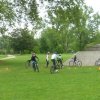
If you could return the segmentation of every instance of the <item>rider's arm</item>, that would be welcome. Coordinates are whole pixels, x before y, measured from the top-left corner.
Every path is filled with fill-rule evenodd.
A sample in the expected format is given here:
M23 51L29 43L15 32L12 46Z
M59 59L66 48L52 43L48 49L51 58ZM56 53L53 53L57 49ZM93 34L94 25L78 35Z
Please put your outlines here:
M39 62L39 59L36 55L36 58Z
M30 60L34 59L33 58L32 55Z

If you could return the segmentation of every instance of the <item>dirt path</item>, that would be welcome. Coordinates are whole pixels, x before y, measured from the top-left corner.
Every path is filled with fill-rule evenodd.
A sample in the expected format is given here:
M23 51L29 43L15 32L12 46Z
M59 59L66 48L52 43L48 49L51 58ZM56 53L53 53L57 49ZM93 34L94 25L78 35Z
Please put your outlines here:
M7 57L3 58L0 59L1 60L3 60L15 58L15 56L13 55L7 55Z

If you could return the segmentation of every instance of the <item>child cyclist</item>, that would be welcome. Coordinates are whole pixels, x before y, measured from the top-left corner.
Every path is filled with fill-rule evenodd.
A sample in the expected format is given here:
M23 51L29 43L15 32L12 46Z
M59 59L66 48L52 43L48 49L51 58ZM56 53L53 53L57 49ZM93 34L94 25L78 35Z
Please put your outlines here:
M37 60L39 60L39 58L35 55L37 54L33 53L31 58L32 64L32 68L33 66L34 71L38 71L39 73L39 69L37 64Z
M63 60L61 54L58 54L57 59L58 64L60 64L61 69L63 65L62 60Z

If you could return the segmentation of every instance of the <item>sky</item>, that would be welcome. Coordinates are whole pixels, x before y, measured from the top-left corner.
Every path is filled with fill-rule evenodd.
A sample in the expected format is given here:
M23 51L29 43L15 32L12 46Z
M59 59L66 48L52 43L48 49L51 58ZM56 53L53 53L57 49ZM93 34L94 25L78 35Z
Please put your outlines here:
M85 0L85 1L87 5L92 7L93 8L95 12L99 12L100 14L100 0Z
M95 13L98 12L99 12L100 15L100 0L84 0L87 6L89 6L93 8ZM44 17L44 14L46 14L45 11L45 6L47 5L46 1L43 5L42 4L39 10L40 11L40 15ZM39 0L36 1L39 3Z

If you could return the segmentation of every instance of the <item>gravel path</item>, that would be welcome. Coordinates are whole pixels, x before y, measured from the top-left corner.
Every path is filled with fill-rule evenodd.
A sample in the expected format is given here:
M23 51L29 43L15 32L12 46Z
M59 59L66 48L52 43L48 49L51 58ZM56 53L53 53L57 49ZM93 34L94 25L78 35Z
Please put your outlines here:
M82 61L82 66L94 66L95 65L95 61L99 58L100 58L100 51L80 51L79 53L78 51L76 55L78 59ZM68 66L68 63L70 59L65 62L64 63L65 66Z

